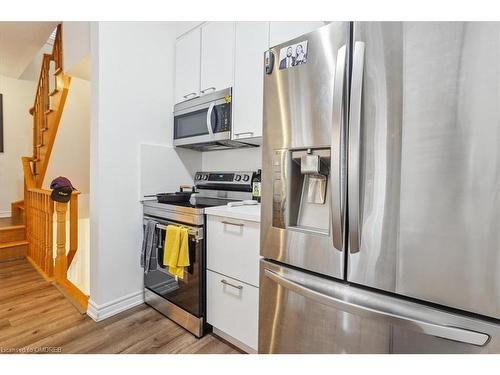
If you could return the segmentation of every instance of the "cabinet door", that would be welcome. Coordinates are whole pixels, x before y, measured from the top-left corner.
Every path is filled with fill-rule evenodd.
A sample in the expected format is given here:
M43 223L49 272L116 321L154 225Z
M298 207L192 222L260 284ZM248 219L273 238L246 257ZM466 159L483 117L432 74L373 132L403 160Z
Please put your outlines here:
M210 22L202 26L201 70L201 95L206 94L233 86L234 62L234 22Z
M241 139L262 136L263 87L263 60L264 52L267 50L269 38L269 22L237 22L235 29L235 66L233 98L233 139Z
M258 337L258 323L259 289L253 286L243 283L238 280L207 270L207 322L232 337L253 349L257 351Z
M259 280L260 224L256 222L252 222L217 216L207 215L207 268L214 271L227 275L252 285L259 286Z
M175 86L175 102L178 103L195 97L199 95L200 87L200 59L201 29L195 29L177 40L176 45L176 63Z
M303 34L305 34L325 25L324 21L312 21L280 22L270 22L270 36L269 41L270 47L272 47L285 42L291 39L293 39Z

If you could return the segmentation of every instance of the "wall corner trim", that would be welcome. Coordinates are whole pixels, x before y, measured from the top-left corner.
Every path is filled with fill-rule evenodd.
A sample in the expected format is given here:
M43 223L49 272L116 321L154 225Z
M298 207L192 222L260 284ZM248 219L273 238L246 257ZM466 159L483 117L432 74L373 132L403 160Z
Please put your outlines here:
M119 313L144 303L144 290L138 291L116 299L107 303L99 305L92 300L93 299L89 300L88 306L87 315L97 322L104 320Z

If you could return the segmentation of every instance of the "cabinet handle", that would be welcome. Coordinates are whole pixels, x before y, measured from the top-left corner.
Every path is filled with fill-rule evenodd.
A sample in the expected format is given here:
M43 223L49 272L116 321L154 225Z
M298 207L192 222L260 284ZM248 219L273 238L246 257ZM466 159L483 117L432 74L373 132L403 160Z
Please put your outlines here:
M243 132L241 133L236 133L234 134L236 138L240 138L240 136L247 135L251 136L249 137L253 136L254 132Z
M214 87L210 87L208 88L207 88L203 90L201 90L202 95L203 94L207 92L213 90L214 92L216 88Z
M196 92L192 92L192 93L187 94L182 97L186 99L192 95L196 96Z
M235 223L223 220L223 221L220 222L224 224L231 225L241 227L245 226L244 225L243 223Z
M239 290L242 290L243 288L243 286L241 285L235 285L230 283L224 279L223 278L220 282L225 285L230 286Z

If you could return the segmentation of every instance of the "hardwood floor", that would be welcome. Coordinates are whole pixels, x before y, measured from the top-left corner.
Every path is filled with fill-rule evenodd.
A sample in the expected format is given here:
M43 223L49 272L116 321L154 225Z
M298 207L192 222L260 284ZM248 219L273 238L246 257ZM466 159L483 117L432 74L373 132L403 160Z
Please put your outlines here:
M33 352L76 353L196 353L239 353L236 349L210 334L202 338L198 339L145 304L129 310L101 322L96 323L86 315L82 315L61 295L57 289L42 278L25 259L0 263L0 353Z

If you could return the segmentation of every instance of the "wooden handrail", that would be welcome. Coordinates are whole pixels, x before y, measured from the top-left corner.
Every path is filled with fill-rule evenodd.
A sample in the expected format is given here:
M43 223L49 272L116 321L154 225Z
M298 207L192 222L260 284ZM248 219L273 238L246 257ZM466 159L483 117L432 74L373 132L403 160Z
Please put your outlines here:
M35 184L30 163L31 163L32 159L33 158L27 157L22 157L23 172L24 174L25 184L27 188L34 188Z
M29 111L33 118L33 142L32 163L30 167L32 179L36 187L41 187L44 179L52 149L64 106L71 78L63 73L62 25L58 24L52 50L50 54L47 53L43 54L38 83L33 106ZM54 77L55 87L54 92L61 93L51 99L50 87L50 80L51 62L55 67ZM57 108L51 108L51 100L57 104Z

